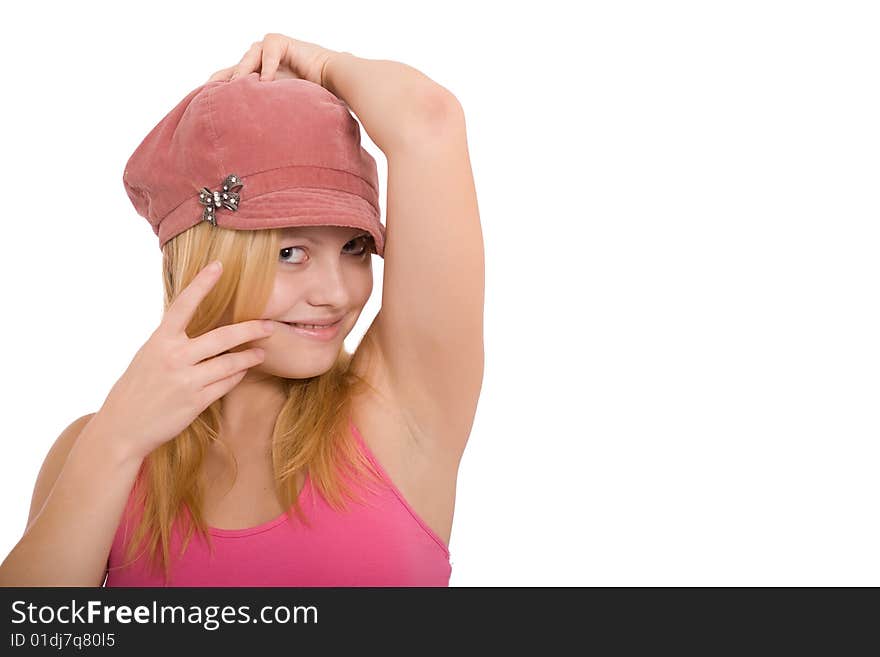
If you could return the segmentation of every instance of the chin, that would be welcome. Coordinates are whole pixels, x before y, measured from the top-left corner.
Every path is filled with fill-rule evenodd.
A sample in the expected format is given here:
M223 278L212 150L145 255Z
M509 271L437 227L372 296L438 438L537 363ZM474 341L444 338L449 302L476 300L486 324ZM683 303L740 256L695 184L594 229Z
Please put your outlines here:
M259 366L251 369L278 377L290 379L304 379L322 375L331 369L336 360L339 351L327 350L321 354L313 354L309 357L301 357L288 353L283 357L274 359L268 349L266 353L266 358Z

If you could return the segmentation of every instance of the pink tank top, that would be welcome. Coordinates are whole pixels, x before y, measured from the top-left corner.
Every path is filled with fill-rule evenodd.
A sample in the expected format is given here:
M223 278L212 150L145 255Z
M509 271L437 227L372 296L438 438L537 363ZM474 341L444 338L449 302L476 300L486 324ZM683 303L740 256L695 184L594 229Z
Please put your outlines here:
M172 562L170 586L343 587L398 586L448 587L451 570L448 547L411 507L367 446L351 419L349 424L360 448L381 474L384 485L379 493L360 486L366 505L347 500L348 512L337 512L312 486L307 474L298 499L311 526L304 526L292 511L258 526L242 529L209 528L214 548L212 556L205 541L194 532L185 553ZM165 585L163 579L147 572L142 554L133 564L122 566L126 539L135 524L128 519L132 495L119 525L110 552L106 587L160 587ZM179 555L182 540L179 525L175 523L170 542L171 555ZM289 515L293 515L295 525L288 522Z

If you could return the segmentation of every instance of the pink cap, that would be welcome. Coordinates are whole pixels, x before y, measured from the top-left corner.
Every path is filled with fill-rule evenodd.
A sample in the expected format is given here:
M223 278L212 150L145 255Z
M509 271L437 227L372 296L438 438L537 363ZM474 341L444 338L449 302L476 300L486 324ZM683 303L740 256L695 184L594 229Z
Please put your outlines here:
M324 87L297 77L260 82L257 71L234 80L209 82L193 90L154 127L129 158L123 176L124 187L137 212L149 221L162 247L168 240L204 220L228 229L253 229L295 226L330 225L360 228L371 232L378 255L384 257L385 228L380 221L376 160L361 146L360 127L345 103Z

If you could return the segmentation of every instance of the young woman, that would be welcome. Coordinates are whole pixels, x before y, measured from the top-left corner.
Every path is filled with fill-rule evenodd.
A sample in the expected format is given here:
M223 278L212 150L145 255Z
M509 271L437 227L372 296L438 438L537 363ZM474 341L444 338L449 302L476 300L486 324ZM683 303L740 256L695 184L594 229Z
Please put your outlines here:
M411 67L394 61L365 59L278 34L269 34L251 47L237 65L219 71L184 99L147 137L129 161L124 179L131 200L161 239L166 304L163 319L96 412L77 419L57 439L38 474L26 531L0 567L2 585L157 586L447 586L451 570L449 549L458 465L470 432L482 383L484 272L482 236L461 106L450 92ZM346 352L342 341L354 326L372 292L372 252L385 259L381 308L353 355ZM379 224L375 163L363 148L350 108L388 160L387 226ZM193 175L205 184L196 199Z

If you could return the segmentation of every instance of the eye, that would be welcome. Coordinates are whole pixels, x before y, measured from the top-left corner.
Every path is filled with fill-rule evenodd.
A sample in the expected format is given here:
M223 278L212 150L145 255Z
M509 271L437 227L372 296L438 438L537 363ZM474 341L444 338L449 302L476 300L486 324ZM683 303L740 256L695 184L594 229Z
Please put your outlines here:
M350 241L346 246L351 245L361 245L359 249L348 254L358 256L363 256L371 252L372 252L372 238L370 234L362 234Z
M356 257L365 257L370 253L374 252L372 236L368 233L357 236L346 244L343 251L347 254ZM281 261L290 264L303 264L303 259L292 261L288 259L295 253L304 249L298 246L290 246L280 250L279 256ZM355 248L355 250L344 251L349 247Z
M292 262L285 260L292 252L296 252L298 250L303 250L298 247L293 246L291 247L287 247L280 250L280 260L283 262L289 262L289 264L300 264L300 262Z

